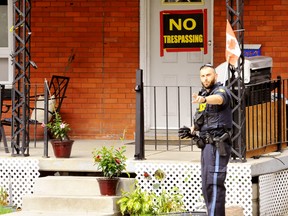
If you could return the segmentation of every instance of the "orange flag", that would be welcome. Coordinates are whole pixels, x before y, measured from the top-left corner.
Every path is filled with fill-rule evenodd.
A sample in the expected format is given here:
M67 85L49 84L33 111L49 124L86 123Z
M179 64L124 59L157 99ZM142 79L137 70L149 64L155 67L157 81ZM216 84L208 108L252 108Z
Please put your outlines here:
M225 51L226 61L229 63L234 66L238 65L237 64L238 59L241 53L241 51L238 42L236 38L233 30L228 20L227 19L226 32L226 53Z

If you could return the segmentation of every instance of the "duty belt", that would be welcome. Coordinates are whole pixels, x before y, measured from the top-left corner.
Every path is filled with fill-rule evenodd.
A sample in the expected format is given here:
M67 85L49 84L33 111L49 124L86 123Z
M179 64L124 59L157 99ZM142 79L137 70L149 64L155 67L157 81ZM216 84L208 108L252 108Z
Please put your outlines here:
M214 139L214 136L208 133L207 133L201 138L203 138L203 142L206 144L214 144L213 137Z

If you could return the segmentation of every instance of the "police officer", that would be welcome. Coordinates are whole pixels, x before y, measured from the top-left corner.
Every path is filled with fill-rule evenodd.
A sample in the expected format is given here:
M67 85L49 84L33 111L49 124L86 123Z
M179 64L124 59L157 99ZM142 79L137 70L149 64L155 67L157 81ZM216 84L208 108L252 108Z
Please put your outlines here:
M189 132L193 134L198 131L201 143L198 141L198 147L202 148L201 155L201 166L202 190L208 213L208 216L225 216L225 199L226 189L224 185L226 175L227 165L230 159L231 149L230 137L228 132L232 127L232 120L231 95L228 89L217 82L217 75L213 65L207 64L200 68L200 78L203 88L198 94L193 94L193 99L192 103L199 103L199 107L194 116L194 124ZM183 131L180 127L179 132ZM193 137L192 136L185 136L187 137Z

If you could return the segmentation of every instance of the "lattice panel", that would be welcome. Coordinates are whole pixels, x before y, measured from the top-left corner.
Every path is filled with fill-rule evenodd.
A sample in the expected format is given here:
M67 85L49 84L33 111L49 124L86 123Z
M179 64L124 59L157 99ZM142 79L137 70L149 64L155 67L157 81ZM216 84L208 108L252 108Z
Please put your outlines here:
M200 209L199 207L204 206L204 201L202 197L201 184L201 171L200 164L184 162L166 163L161 162L155 163L147 163L145 160L145 163L135 163L136 171L138 182L143 190L152 191L153 189L155 193L159 194L162 189L169 191L175 186L179 188L184 197L184 201L187 211L195 211ZM252 184L251 169L249 164L245 165L246 164L228 164L228 170L225 184L227 192L226 193L226 204L243 206L245 216L252 216ZM165 178L161 181L155 179L154 172L160 168L165 174ZM146 172L152 177L149 179L145 178L144 173ZM154 190L155 184L161 184L160 188Z
M28 194L32 194L34 184L36 180L40 175L39 170L39 164L38 160L34 159L22 158L2 158L0 161L0 186L4 187L7 192L8 192L9 196L9 204L13 206L22 207L22 196Z
M283 171L259 176L259 196L260 216L264 215L271 216L288 215L288 206L287 202L288 198L288 169Z

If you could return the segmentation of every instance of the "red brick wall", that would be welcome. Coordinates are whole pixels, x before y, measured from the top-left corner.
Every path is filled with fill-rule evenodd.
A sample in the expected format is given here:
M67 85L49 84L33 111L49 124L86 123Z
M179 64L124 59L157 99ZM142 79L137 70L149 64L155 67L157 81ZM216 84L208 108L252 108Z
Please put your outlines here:
M76 1L68 0L34 0L32 6L32 59L38 64L38 70L32 69L31 74L31 82L43 82L44 78L50 79L53 74L66 75L71 77L66 99L64 101L61 112L63 117L72 127L72 138L119 139L126 130L126 138L133 138L135 127L135 72L139 65L139 0L80 0ZM249 44L261 44L262 55L273 57L273 77L280 75L288 77L286 72L288 53L287 43L288 35L288 18L287 14L288 6L288 1L278 0L271 1L267 0L260 1L244 0L244 26L245 30L244 43ZM225 55L226 0L216 0L214 6L214 66L225 61ZM72 50L75 55L74 60L66 72L65 69Z
M214 51L213 56L214 54L214 65L216 66L225 61L225 51L226 25L226 1L221 1L221 3L214 4Z
M61 113L65 121L72 126L71 138L118 139L122 136L124 130L127 130L126 138L134 138L135 125L135 72L139 65L139 0L83 0L79 1L63 0L34 0L32 7L32 45L31 49L33 61L37 62L38 70L32 69L31 74L32 82L43 82L44 78L50 79L53 74L64 75L71 77L67 92L67 96L61 109ZM75 58L66 72L67 61L73 49Z
M244 27L245 31L244 36L244 44L261 44L261 54L265 56L270 56L273 60L272 77L275 78L280 75L284 78L288 78L287 68L288 66L288 46L286 45L288 38L288 17L287 13L288 9L288 1L278 0L271 1L267 0L258 1L248 0L244 0ZM225 53L225 32L226 10L225 1L221 1L223 3L214 5L214 57L214 64L217 65L225 60L224 51Z

